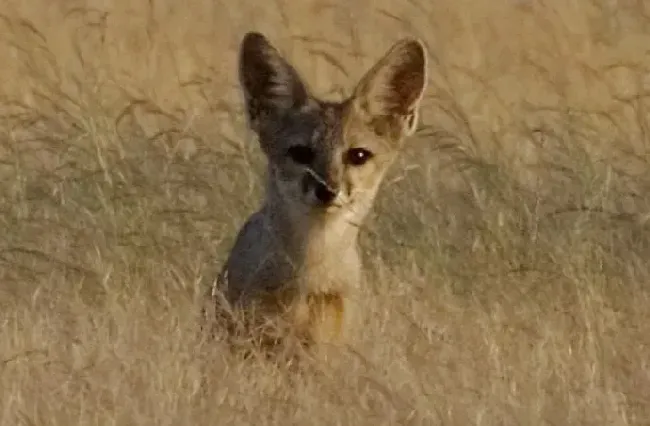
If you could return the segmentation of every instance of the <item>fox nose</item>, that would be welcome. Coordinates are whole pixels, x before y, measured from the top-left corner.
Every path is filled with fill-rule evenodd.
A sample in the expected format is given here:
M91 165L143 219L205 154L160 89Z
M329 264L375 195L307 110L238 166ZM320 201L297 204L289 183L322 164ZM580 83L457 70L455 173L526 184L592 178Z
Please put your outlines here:
M332 203L336 197L336 192L331 188L321 183L318 183L315 189L315 195L318 200L323 204L328 205Z

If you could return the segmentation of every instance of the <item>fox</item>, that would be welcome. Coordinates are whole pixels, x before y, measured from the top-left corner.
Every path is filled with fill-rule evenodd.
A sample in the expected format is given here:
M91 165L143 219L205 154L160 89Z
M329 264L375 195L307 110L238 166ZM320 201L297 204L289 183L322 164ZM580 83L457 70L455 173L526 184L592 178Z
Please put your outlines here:
M239 47L238 74L247 124L267 160L265 190L259 209L248 218L239 231L225 263L209 287L208 304L216 316L228 311L230 333L234 327L243 332L264 329L270 345L276 345L291 335L307 346L345 341L362 308L358 303L364 277L358 238L360 228L371 209L385 175L408 139L417 129L421 103L427 83L427 49L419 38L405 38L398 41L360 78L350 95L339 101L329 101L316 97L291 63L259 32L252 31L245 34Z

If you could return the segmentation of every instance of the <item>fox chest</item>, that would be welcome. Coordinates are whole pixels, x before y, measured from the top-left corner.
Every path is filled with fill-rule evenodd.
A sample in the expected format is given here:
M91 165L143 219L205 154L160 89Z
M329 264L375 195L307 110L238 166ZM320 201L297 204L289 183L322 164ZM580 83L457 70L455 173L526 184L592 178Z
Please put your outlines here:
M343 259L324 257L317 259L309 259L309 262L302 263L301 268L287 268L286 281L278 286L274 299L279 302L281 309L288 317L300 334L307 335L314 341L333 341L338 340L343 336L352 316L351 309L361 277L361 266L356 256L350 256Z
M332 341L341 338L350 322L352 305L361 279L361 265L355 253L342 258L336 257L328 257L317 259L310 259L311 263L305 264L306 270L296 275L297 298L293 300L294 306L295 322L300 327L306 328L312 339L319 341Z

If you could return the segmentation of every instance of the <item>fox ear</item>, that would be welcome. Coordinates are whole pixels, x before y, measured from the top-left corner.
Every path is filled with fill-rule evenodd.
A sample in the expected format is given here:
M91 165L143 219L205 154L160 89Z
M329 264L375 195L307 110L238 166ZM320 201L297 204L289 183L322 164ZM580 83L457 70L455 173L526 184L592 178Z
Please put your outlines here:
M239 77L244 96L245 105L250 127L258 133L262 124L267 117L278 117L290 111L300 108L306 104L309 98L309 91L296 71L269 42L262 34L255 32L249 32L244 37L240 47L239 62Z
M369 118L370 123L374 124L376 132L382 134L389 132L392 137L398 140L415 132L417 126L419 105L425 89L427 77L426 54L426 49L421 41L414 39L405 39L398 42L366 73L357 86L353 95L353 101L361 112Z

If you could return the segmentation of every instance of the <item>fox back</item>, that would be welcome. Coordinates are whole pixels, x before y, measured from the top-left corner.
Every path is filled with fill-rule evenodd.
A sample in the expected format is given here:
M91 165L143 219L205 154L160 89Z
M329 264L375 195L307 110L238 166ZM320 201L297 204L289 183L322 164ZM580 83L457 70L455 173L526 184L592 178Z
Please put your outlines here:
M258 317L257 325L271 321L276 327L281 322L305 341L312 342L339 340L350 322L354 296L362 282L362 267L357 242L359 228L371 208L383 178L405 141L416 130L419 106L426 84L426 52L422 43L414 39L405 39L398 42L369 70L356 86L351 96L339 102L327 102L315 97L294 68L260 33L249 32L240 45L239 74L249 126L256 133L260 146L268 161L266 194L260 209L249 218L240 231L226 263L212 287L212 304L224 299L229 306Z

